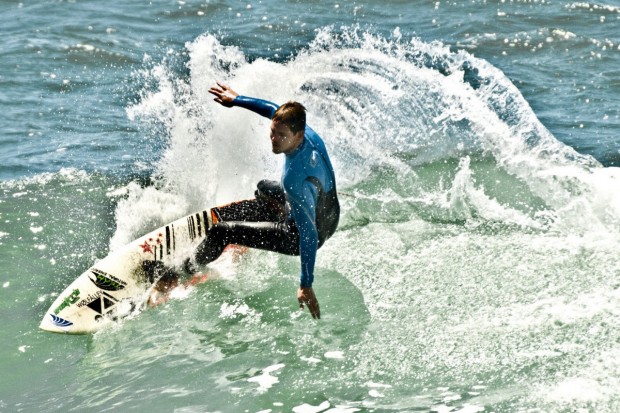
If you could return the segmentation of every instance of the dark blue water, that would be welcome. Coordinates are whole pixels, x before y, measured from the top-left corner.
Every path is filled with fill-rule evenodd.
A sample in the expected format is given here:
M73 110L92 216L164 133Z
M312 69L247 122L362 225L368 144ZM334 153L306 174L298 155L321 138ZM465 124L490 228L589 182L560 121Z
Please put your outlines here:
M151 161L158 156L158 137L146 137L125 117L124 108L137 98L144 85L135 72L147 66L146 57L155 61L172 60L179 77L186 76L184 44L204 33L215 33L223 44L239 46L250 61L260 57L283 62L308 46L318 28L357 25L371 33L389 35L398 27L405 41L415 35L425 41L440 41L456 50L467 50L500 68L519 88L541 120L559 140L595 157L605 165L615 165L618 160L617 143L618 109L618 9L611 5L553 2L514 2L489 5L479 2L389 3L320 3L288 2L281 8L265 2L259 4L216 2L141 4L101 4L94 2L41 2L35 5L8 3L2 5L3 48L0 74L2 115L1 176L11 179L66 167L75 167L125 174L132 173L134 158Z

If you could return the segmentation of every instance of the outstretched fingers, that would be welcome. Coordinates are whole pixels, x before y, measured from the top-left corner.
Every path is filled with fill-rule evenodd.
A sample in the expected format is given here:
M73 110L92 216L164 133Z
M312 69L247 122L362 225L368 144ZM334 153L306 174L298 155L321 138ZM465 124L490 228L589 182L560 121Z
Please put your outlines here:
M228 107L232 106L234 100L238 94L228 86L220 82L216 82L217 86L213 86L207 91L211 94L215 96L214 101L224 106Z

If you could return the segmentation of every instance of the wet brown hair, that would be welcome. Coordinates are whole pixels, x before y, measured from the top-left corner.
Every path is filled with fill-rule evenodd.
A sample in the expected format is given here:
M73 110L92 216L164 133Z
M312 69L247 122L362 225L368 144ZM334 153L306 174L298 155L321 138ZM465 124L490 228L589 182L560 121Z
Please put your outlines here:
M302 104L294 101L289 101L279 107L274 114L272 118L272 121L286 125L294 134L300 131L304 131L306 124L306 109Z

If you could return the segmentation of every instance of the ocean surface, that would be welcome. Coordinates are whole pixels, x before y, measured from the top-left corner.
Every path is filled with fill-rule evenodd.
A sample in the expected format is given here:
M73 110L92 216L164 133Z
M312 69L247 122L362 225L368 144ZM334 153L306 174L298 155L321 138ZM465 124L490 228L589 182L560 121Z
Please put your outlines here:
M0 412L353 412L620 412L620 11L619 0L590 2L547 0L329 1L56 1L16 2L0 2L0 373ZM80 273L113 250L148 231L198 209L251 196L261 178L278 179L283 159L270 153L267 121L245 110L220 108L206 91L216 81L223 81L241 93L278 102L295 99L307 105L310 125L324 138L335 167L343 204L340 228L318 253L315 287L324 318L317 322L296 306L299 259L253 250L237 261L226 255L210 266L211 280L174 294L170 301L92 335L72 336L39 331L38 326L52 302Z

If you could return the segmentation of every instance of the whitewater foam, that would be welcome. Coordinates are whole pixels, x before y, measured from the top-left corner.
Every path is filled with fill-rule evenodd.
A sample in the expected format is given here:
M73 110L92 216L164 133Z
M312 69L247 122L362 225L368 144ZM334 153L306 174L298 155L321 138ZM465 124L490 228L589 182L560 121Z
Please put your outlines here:
M319 31L309 47L287 62L277 63L262 59L248 62L238 47L222 45L214 35L203 35L188 44L190 77L186 80L176 77L163 63L142 74L159 85L155 90L145 90L141 101L127 109L130 118L159 122L168 132L168 146L156 167L157 189L179 200L179 215L207 206L252 196L254 183L263 178L277 179L282 160L270 153L267 138L268 121L244 110L223 108L213 103L208 89L217 80L227 82L240 93L280 102L290 99L302 100L309 110L309 124L323 136L331 153L341 188L356 186L380 169L390 168L414 190L419 184L416 167L456 157L467 159L481 152L492 155L499 168L523 182L550 209L541 215L539 210L525 213L501 204L485 194L493 188L474 187L468 165L461 165L449 192L426 194L427 198L443 199L453 213L465 220L472 218L471 210L484 219L540 229L553 222L555 231L612 231L620 231L620 198L613 189L618 172L602 168L593 158L580 154L556 140L540 122L518 90L503 73L488 63L462 51L454 53L440 43L426 43L414 38L407 43L397 31L391 39L369 34L355 27L337 34L329 27ZM139 196L129 196L145 210L149 199Z

